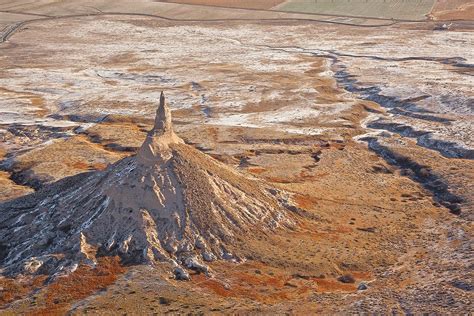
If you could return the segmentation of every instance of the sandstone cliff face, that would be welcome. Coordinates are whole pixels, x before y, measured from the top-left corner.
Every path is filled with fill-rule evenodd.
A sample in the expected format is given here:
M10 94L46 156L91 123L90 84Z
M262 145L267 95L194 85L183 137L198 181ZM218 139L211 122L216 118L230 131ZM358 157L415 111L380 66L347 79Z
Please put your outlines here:
M173 132L170 111L162 94L154 126L136 156L126 158L101 171L64 179L34 194L0 206L0 262L5 274L32 273L52 274L74 270L81 263L95 263L98 256L118 255L126 263L136 263L166 261L176 267L175 273L177 278L188 278L187 272L180 266L208 272L207 266L202 262L221 259L238 261L243 259L238 252L250 240L280 227L286 229L294 227L297 217L288 210L288 194L270 187L261 181L246 177L186 144Z

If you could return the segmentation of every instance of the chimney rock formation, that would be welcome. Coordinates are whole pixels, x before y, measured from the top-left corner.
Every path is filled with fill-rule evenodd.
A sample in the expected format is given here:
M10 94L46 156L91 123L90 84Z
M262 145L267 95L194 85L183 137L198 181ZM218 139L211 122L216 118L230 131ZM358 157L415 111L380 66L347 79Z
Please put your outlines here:
M83 174L61 180L36 193L0 205L0 267L4 274L49 274L66 273L81 264L93 264L98 256L119 256L124 263L146 263L167 262L174 266L176 278L188 279L187 268L208 272L205 262L216 260L241 260L249 249L250 240L260 238L262 234L274 233L275 229L293 228L298 217L288 209L288 194L272 188L262 181L242 175L233 169L185 144L173 131L170 111L162 93L153 128L148 134L137 155L120 160L103 171Z
M138 159L141 163L145 163L156 164L158 161L163 162L171 158L171 153L170 144L180 144L184 143L182 139L177 136L174 132L172 126L171 112L166 103L165 97L163 92L161 92L159 105L156 114L154 125L152 129L147 136L137 155Z

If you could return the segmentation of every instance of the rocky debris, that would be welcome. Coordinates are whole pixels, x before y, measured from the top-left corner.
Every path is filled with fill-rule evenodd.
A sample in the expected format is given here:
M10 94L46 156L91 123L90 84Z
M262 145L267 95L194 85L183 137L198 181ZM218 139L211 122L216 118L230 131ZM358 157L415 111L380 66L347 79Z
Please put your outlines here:
M364 282L362 282L358 285L357 290L362 291L366 290L368 289L368 285Z
M188 257L184 259L184 266L185 266L189 269L202 273L208 274L209 272L209 267L202 263L195 257Z
M456 288L461 289L461 290L470 292L474 290L474 286L470 283L464 281L456 280L454 281L452 281L451 284L453 286Z
M357 230L371 233L376 233L376 228L374 227L358 227Z
M170 111L162 93L153 128L148 134L137 155L120 160L102 171L88 173L66 178L45 187L34 194L0 205L0 266L7 275L44 273L48 275L72 271L80 264L94 264L98 256L119 256L124 264L164 261L175 266L174 274L177 279L189 279L189 275L183 267L207 274L210 270L202 261L226 260L236 262L244 260L239 254L242 250L248 252L248 242L278 228L291 230L300 216L289 209L290 194L271 188L267 183L244 175L185 144L173 131Z
M180 280L187 281L191 279L191 278L188 272L182 267L179 266L175 268L174 272L175 278L176 280Z
M284 285L285 286L289 287L296 288L299 286L295 284L290 280L290 281L285 282Z
M446 31L450 30L451 26L452 28L453 23L448 23L450 24L445 23L443 24L438 24L432 29L435 31Z
M170 305L172 301L169 299L161 296L160 298L159 296L159 303L162 305Z
M292 275L293 278L297 278L307 280L308 280L312 277L310 275L300 274L302 273L297 273Z
M204 261L211 262L216 260L217 259L215 255L209 252L206 252L206 251L202 253L202 258L203 256Z
M345 274L347 275L339 276L337 280L343 283L355 283L355 280L353 276L349 274Z

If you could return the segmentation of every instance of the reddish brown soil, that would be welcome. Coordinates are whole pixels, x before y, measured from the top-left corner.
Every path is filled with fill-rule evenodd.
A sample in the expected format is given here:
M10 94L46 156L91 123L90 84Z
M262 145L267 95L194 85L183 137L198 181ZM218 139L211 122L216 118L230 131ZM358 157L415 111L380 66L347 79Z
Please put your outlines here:
M98 265L94 268L87 266L81 266L74 272L67 276L59 278L45 289L44 300L44 304L33 310L31 314L38 315L62 315L67 311L71 303L89 296L98 291L106 289L110 285L114 283L119 275L126 271L119 263L118 258L104 257L99 260Z
M269 181L269 182L278 183L292 183L293 181L291 179L279 177L266 177L265 179Z
M266 171L266 169L265 168L257 167L249 167L248 170L250 173L255 174L260 174Z
M288 271L274 268L262 263L256 262L248 262L240 266L236 267L231 270L226 269L225 278L221 279L220 270L226 266L226 264L219 264L215 267L218 271L216 278L210 279L202 275L195 275L192 282L198 287L218 296L229 298L250 298L255 301L268 304L275 304L284 300L292 300L303 297L315 292L323 293L346 292L354 293L356 290L358 282L350 283L342 283L335 278L315 277L311 277L306 275L290 274ZM346 273L352 276L356 280L367 280L372 278L372 273L356 271Z
M251 272L247 272L235 271L226 277L230 279L230 284L226 286L223 282L213 279L209 279L203 275L195 276L193 280L198 283L196 285L217 295L225 297L231 297L250 298L255 301L272 304L280 301L290 299L292 292L294 292L294 288L284 285L291 278L287 276L275 276L261 275L255 274L252 269Z
M311 209L317 204L317 200L313 197L310 196L296 195L294 199L298 207L305 209Z
M345 292L354 292L357 288L356 284L352 283L342 283L336 280L332 279L328 279L318 278L317 281L318 286L317 291L322 293Z
M13 301L21 299L25 297L33 291L41 287L47 276L41 276L28 280L23 280L19 281L12 279L6 278L0 279L0 286L1 290L0 293L0 306L3 306Z

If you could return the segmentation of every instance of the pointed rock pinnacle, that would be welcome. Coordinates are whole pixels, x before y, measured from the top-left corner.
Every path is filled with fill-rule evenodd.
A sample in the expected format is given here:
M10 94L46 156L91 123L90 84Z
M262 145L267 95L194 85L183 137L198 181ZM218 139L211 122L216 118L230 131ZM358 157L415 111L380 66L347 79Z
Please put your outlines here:
M152 132L156 134L163 134L167 132L172 131L172 127L171 112L169 108L166 103L165 97L163 92L162 90L160 97L160 101L156 114L154 125Z
M172 123L171 112L166 103L165 97L163 92L161 92L159 105L157 110L153 128L148 132L147 137L139 150L138 155L139 160L143 163L156 163L160 161L167 160L171 157L171 152L169 145L173 143L184 143L184 141L175 134L173 130Z

